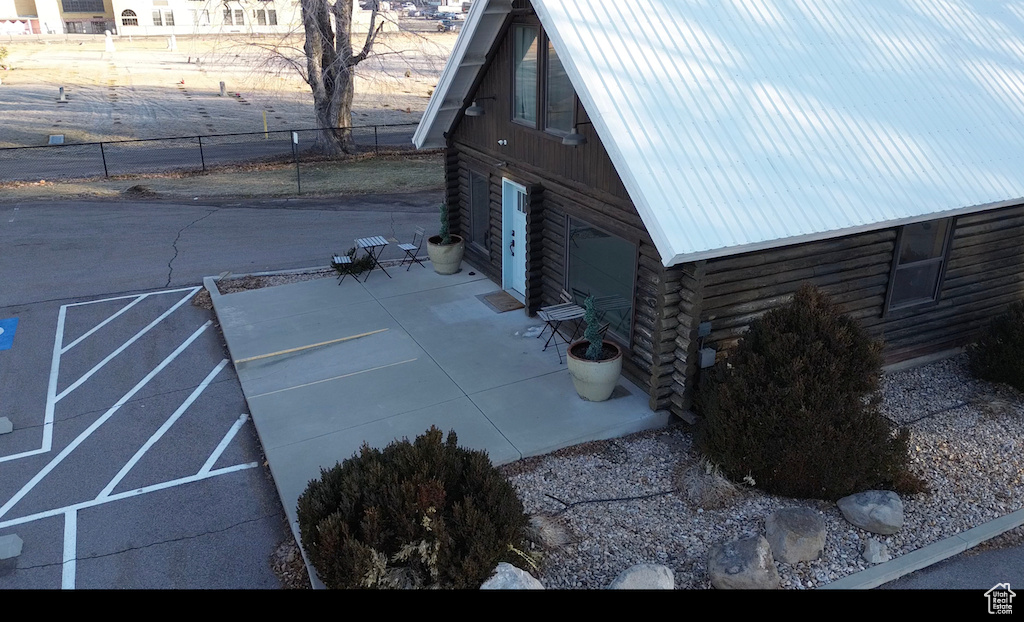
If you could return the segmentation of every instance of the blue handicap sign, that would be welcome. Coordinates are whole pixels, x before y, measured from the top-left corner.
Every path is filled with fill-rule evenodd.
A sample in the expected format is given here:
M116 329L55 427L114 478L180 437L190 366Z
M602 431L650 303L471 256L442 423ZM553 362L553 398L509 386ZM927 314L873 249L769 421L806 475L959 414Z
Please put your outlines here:
M0 319L0 351L10 349L13 344L13 339L18 322L18 318Z

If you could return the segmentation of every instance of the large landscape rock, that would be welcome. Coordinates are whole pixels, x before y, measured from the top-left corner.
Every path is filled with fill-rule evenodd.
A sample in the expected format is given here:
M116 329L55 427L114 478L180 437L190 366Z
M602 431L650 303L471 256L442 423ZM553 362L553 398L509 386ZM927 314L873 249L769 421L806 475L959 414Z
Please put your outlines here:
M861 556L868 562L874 564L879 564L891 560L891 556L888 552L887 546L873 538L868 538Z
M896 493L891 491L871 490L840 498L837 504L847 521L856 526L868 531L884 535L896 534L902 528L904 521L904 511L902 501Z
M713 586L718 589L777 589L780 585L780 579L769 544L763 536L753 536L737 540L716 544L711 550L708 562L708 572Z
M530 574L505 562L498 563L498 565L492 577L485 582L480 589L495 590L512 590L535 589L544 589L544 586Z
M650 564L637 564L625 570L609 585L609 589L628 590L669 590L674 589L674 574L672 570L664 565Z
M814 560L821 556L825 545L826 533L825 521L820 512L807 507L787 507L772 513L765 521L766 537L774 558L785 563L793 563Z

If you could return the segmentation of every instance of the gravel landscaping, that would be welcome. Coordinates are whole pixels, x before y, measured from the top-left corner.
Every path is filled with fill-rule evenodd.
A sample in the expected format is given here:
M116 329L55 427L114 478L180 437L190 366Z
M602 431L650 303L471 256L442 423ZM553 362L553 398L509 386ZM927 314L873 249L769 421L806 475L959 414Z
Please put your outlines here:
M517 489L528 513L545 517L546 529L565 541L548 553L538 577L548 589L598 589L607 587L625 568L642 563L664 564L674 570L677 589L711 588L706 566L709 549L719 541L764 533L764 521L773 511L793 505L814 508L823 513L828 533L822 559L792 564L776 562L783 588L804 589L817 587L872 566L860 556L869 537L882 542L894 558L1024 507L1024 395L1008 387L972 379L965 354L922 367L886 374L882 380L883 412L892 422L911 428L911 469L925 480L931 492L903 496L905 525L891 537L872 534L848 524L834 503L773 497L749 485L727 483L710 469L694 451L691 429L684 423L615 440L587 443L501 467ZM224 279L220 285L222 293L330 276L329 272ZM981 547L1008 546L1024 542L1024 528L1016 528Z
M701 507L681 491L701 472L689 429L681 425L611 441L589 443L505 466L529 513L551 515L570 533L571 543L550 553L539 578L549 588L605 588L621 571L636 563L660 563L674 569L677 588L710 588L706 565L709 548L718 541L763 533L765 517L784 506L803 505L824 513L828 535L822 560L777 565L784 589L814 588L871 566L859 555L870 536L884 543L894 558L1013 511L1024 505L1024 463L1019 446L1024 435L1024 396L1010 389L971 379L963 355L923 367L887 375L883 380L884 412L891 420L911 427L912 469L926 480L932 492L904 497L905 526L893 536L874 535L848 524L833 503L772 497L741 483L719 507ZM646 496L654 495L643 499L574 504L591 500ZM1020 528L1000 539L1003 545L1020 540Z

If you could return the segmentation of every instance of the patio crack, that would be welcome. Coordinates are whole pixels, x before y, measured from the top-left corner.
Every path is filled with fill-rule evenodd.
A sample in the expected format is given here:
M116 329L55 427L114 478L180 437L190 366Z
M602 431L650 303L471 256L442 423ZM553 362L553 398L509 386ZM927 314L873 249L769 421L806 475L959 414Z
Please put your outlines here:
M196 219L179 229L172 245L174 252L167 265L168 269L168 277L164 287L169 287L171 283L173 274L173 263L179 254L179 250L177 246L183 232L194 225L208 217L219 210L215 208L209 211L204 215Z

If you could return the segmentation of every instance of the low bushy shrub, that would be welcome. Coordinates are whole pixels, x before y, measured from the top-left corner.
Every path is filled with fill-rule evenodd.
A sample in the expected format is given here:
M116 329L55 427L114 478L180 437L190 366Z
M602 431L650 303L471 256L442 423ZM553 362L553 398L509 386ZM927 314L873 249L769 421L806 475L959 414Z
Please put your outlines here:
M1009 306L1007 310L992 321L978 342L968 347L969 365L972 374L979 379L1007 384L1024 392L1024 302L1018 302Z
M721 363L704 376L696 401L703 418L697 434L698 448L735 481L746 480L769 492L790 497L833 500L864 489L902 487L917 480L908 473L908 431L895 432L880 411L881 344L870 339L856 321L840 313L830 300L815 288L806 285L797 292L790 304L767 313L753 323L725 364Z
M319 480L313 480L298 501L298 519L303 546L324 585L334 588L403 588L408 587L477 588L489 578L499 561L515 561L523 545L528 520L513 487L482 452L459 448L454 430L443 442L441 430L433 427L413 442L397 441L380 450L364 445L360 453L328 470L323 469Z

